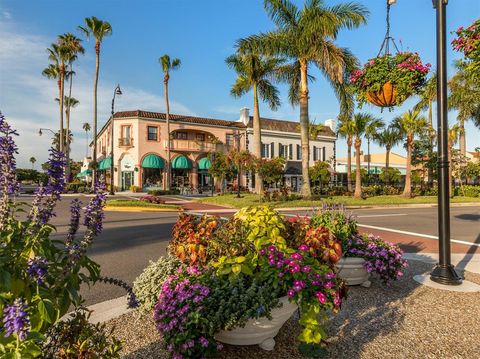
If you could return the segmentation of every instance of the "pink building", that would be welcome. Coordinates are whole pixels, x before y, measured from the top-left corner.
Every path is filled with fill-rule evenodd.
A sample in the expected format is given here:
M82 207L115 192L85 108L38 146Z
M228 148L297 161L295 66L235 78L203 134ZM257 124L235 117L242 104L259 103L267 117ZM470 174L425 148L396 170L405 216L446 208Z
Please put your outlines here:
M142 188L166 188L165 175L168 163L167 152L167 135L165 113L160 113L137 110L114 113L113 137L114 183L119 190L129 190L132 185ZM245 134L246 126L241 122L171 114L170 119L170 146L172 175L171 188L193 187L200 190L211 186L211 179L207 172L210 166L209 153L219 151L228 151L232 146L245 148ZM111 158L112 120L110 119L97 135L97 154L99 170L104 170L109 184ZM245 176L242 176L242 186L245 186ZM236 143L239 137L240 143Z

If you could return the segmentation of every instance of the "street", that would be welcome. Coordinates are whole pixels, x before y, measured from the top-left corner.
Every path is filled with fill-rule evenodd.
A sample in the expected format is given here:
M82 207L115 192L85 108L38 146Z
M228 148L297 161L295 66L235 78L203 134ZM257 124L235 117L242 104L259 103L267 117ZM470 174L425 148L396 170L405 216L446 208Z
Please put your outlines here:
M166 248L170 239L172 227L176 220L178 214L169 212L123 212L107 211L102 234L95 239L88 253L94 261L101 265L102 275L121 279L130 284L148 264L149 260L155 260L166 253ZM400 243L407 252L437 252L437 241L427 236L437 236L437 209L433 207L425 208L402 208L356 209L351 211L357 216L361 231L376 233L389 240ZM480 206L451 207L452 252L471 253L477 249L480 244ZM109 284L99 283L92 287L82 289L82 295L85 299L85 304L89 305L125 295L124 290ZM56 238L64 238L67 232L69 219L69 203L74 197L64 197L57 207L57 215L52 222L57 228ZM427 237L401 233L395 231L413 232ZM81 195L80 199L86 204L89 198ZM284 214L296 215L297 211L289 211ZM460 243L462 242L473 243L473 247ZM30 201L31 197L21 199Z

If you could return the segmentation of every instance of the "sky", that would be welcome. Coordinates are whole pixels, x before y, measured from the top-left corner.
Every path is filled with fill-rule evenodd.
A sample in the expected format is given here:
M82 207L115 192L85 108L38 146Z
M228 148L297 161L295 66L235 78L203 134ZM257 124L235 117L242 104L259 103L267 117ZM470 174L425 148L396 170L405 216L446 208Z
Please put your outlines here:
M235 42L240 38L274 29L274 25L265 13L262 0L90 0L74 1L52 0L0 0L0 110L20 135L16 140L19 147L18 167L30 167L29 157L37 158L36 169L47 159L51 137L48 131L41 137L37 133L40 127L57 130L59 121L58 106L54 100L58 95L56 82L42 77L41 72L49 63L46 49L61 34L68 32L81 36L77 29L77 25L83 25L85 17L95 16L111 23L113 35L104 39L101 50L98 102L98 125L100 129L109 117L114 88L119 83L124 94L115 100L115 111L131 110L164 111L163 74L157 59L165 53L182 60L181 68L171 74L169 85L170 111L174 113L231 120L238 120L241 107L253 108L253 101L251 93L239 99L230 96L230 89L235 80L235 73L225 65L225 58L235 52ZM431 0L398 0L391 10L391 33L401 50L418 51L423 61L435 64L435 14ZM72 156L75 160L81 160L85 154L85 133L82 129L82 123L93 121L93 85L95 66L94 41L84 40L86 52L76 63L72 96L81 102L71 113L71 128L73 133ZM343 30L336 41L337 45L349 48L363 63L377 55L385 33L386 0L357 0L371 11L366 25L354 30ZM338 115L339 105L329 84L316 69L310 71L317 79L310 86L310 120L319 124ZM448 42L453 38L451 31L471 23L480 16L480 0L450 0L447 9ZM286 85L279 85L283 105L275 112L262 103L259 111L265 117L298 121L299 109L288 104ZM414 98L392 112L365 105L362 110L381 118L387 123L414 105ZM467 149L471 150L480 145L480 131L467 123ZM337 146L339 158L346 155L345 141L340 139ZM447 60L449 64L461 56L449 48ZM346 0L325 0L326 4L333 5ZM383 152L377 145L372 145L372 153ZM392 152L405 153L403 146L398 146ZM455 112L450 112L450 122L455 122ZM293 0L301 7L304 1ZM449 75L454 73L450 64Z

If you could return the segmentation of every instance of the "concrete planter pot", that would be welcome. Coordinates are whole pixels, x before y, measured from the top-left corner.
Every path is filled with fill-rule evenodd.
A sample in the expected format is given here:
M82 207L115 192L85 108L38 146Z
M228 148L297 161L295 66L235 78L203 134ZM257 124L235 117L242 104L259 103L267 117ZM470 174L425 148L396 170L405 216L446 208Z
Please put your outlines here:
M289 302L288 297L284 296L279 299L283 305L279 308L273 309L271 313L272 321L265 317L257 319L251 319L246 323L245 327L237 327L232 330L219 332L215 337L218 341L228 344L235 345L258 345L263 349L269 351L273 350L275 345L274 337L276 336L283 325L293 314L298 308L294 303Z
M370 287L369 274L364 266L365 261L363 258L355 257L342 257L335 265L338 271L339 276L346 281L347 285L361 285L365 287Z

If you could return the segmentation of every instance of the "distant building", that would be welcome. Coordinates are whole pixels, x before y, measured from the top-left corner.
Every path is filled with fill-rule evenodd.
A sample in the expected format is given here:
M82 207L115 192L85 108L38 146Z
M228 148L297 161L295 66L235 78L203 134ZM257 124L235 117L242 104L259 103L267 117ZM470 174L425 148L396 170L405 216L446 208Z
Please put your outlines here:
M175 114L170 114L170 139L172 176L171 183L172 187L190 187L201 190L212 185L212 181L208 171L211 165L208 155L213 152L227 152L232 149L251 150L253 137L252 117L247 109L242 109L239 120L233 121ZM166 114L137 110L115 113L113 118L114 172L114 184L120 190L129 190L133 185L143 189L155 187L164 189L166 185L165 170L168 163L167 155ZM301 185L301 165L300 128L298 122L285 121L261 118L262 134L262 157L267 158L282 156L286 158L285 175L285 183L295 191L299 190ZM334 121L330 119L329 126L323 126L316 139L310 140L310 166L316 161L327 160L333 158L335 145ZM105 175L107 183L110 183L112 127L111 117L97 135L97 169ZM252 189L254 185L252 176L248 173L241 173L240 185ZM87 169L85 162L82 171Z
M370 154L370 174L380 174L381 170L386 166L386 153L378 153L374 154ZM407 157L391 152L389 158L389 167L398 169L402 175L406 174ZM347 157L337 158L337 164L336 169L337 173L347 173ZM368 155L361 154L361 162L360 164L361 168L368 169ZM351 158L352 167L352 171L356 170L355 156L353 153Z

